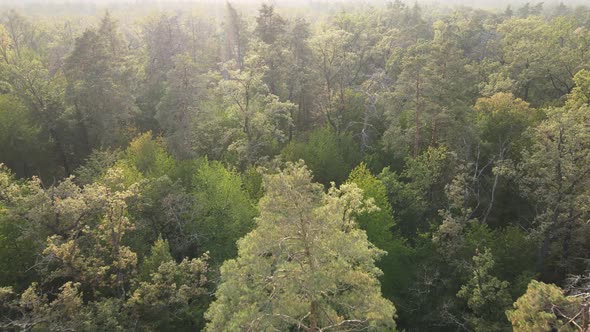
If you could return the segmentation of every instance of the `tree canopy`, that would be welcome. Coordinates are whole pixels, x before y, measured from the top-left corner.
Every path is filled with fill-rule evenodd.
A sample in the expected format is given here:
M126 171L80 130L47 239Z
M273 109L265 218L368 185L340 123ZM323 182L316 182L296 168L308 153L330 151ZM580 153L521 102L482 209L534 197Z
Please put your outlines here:
M392 331L586 331L590 325L590 251L590 49L590 13L588 4L575 0L566 3L465 1L438 3L396 0L338 1L69 1L0 0L0 331Z

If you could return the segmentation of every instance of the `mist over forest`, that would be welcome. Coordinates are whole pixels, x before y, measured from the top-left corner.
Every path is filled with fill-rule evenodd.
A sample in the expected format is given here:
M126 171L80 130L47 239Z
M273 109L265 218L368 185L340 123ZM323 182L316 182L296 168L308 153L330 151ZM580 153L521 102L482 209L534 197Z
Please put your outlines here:
M286 0L282 1L0 0L0 331L408 331L521 332L590 331L590 5L585 1L534 2L520 1Z
M1 0L0 8L19 8L30 11L47 10L47 15L53 11L72 10L82 10L86 11L101 10L108 8L132 8L142 10L148 9L157 10L171 10L181 8L187 9L192 8L223 8L225 1L217 0ZM543 4L545 9L551 9L561 4L572 7L588 5L585 0L562 0L532 1L520 0L516 1L506 0L421 0L408 2L408 4L418 3L423 6L430 6L447 10L463 6L496 11L503 10L508 6L519 7L528 3L532 5ZM316 10L332 12L348 8L358 8L368 6L380 8L388 6L389 0L274 0L266 2L273 5L278 10L286 9L309 10ZM261 0L236 0L231 3L249 12L254 12L257 6L261 4ZM289 16L293 13L283 13Z

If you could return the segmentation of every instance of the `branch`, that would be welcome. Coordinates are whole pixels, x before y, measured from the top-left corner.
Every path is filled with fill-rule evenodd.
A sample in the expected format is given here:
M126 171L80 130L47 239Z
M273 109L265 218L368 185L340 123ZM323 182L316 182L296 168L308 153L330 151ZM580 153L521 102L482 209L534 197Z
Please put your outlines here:
M348 324L355 326L362 325L367 323L367 320L344 320L339 323L328 326L320 329L319 331L321 332L336 328L341 327Z

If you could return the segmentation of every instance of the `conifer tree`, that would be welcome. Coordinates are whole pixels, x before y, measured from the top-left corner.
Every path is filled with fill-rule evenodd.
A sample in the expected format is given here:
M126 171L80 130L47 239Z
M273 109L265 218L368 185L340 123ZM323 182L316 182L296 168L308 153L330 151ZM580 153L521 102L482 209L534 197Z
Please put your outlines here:
M284 330L316 331L337 330L358 330L381 331L394 329L395 308L392 303L381 296L377 277L382 273L375 265L375 260L384 253L369 242L366 233L357 226L353 215L375 209L374 204L363 199L362 191L355 184L345 184L338 188L332 186L326 195L321 185L312 182L311 172L302 164L289 164L282 172L265 178L266 193L260 203L260 216L257 220L257 228L238 242L239 254L237 259L226 261L221 270L221 284L216 293L217 300L211 306L206 314L208 331L252 330L259 331Z

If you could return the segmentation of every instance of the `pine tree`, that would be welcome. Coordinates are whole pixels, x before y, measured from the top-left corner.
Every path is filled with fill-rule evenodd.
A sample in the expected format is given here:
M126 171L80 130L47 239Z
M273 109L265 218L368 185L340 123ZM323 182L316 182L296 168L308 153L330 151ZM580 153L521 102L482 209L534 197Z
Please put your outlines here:
M117 25L107 12L98 29L88 29L76 41L75 48L66 60L64 67L64 73L68 83L66 91L66 99L72 104L80 135L80 140L88 153L93 149L102 146L109 146L118 145L131 124L133 116L138 112L132 92L133 75L128 68L128 61L126 57L123 38L117 31Z
M377 277L382 273L375 265L375 260L384 253L369 242L366 233L358 227L352 215L375 209L375 205L363 199L362 192L355 184L343 184L339 189L333 186L326 195L321 185L312 182L310 170L300 164L288 164L283 172L265 177L266 194L260 201L260 216L257 220L257 228L238 242L239 258L225 262L221 269L222 282L216 293L217 300L211 306L205 316L210 322L207 327L208 331L237 330L254 330L258 331L285 330L323 331L330 329L360 329L372 331L392 330L396 327L393 318L396 312L393 304L381 296Z
M508 307L511 301L508 291L509 283L500 280L491 274L495 263L491 251L487 249L482 253L478 250L473 258L472 277L466 284L462 286L456 296L467 301L467 306L470 311L467 317L467 321L475 331L500 331L505 329L504 309Z

